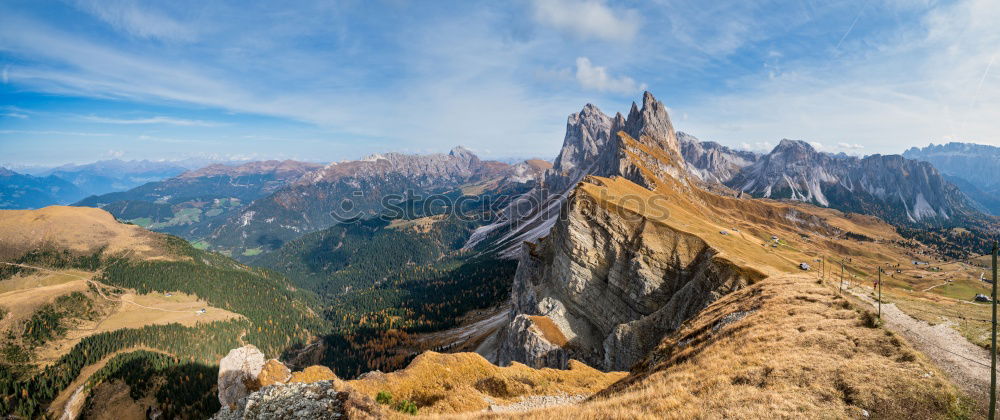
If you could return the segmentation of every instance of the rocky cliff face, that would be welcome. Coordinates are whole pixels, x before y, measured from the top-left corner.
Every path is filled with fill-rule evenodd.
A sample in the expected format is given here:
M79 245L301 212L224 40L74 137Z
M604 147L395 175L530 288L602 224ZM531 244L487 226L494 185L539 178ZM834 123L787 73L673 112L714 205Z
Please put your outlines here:
M948 223L978 215L976 207L957 187L945 180L931 164L907 159L898 155L873 155L861 158L819 152L806 142L786 139L768 154L743 169L726 183L729 187L760 197L797 200L848 211L875 215L892 222L901 223Z
M498 363L517 361L533 366L563 367L566 355L606 370L626 370L657 344L662 337L717 298L762 277L758 272L742 269L716 255L717 251L696 236L675 230L649 213L607 203L606 197L616 194L599 178L587 178L568 200L550 234L536 245L525 245L512 290L511 324L501 333ZM551 320L565 340L562 344L528 330L541 328L527 322L525 315L541 316Z

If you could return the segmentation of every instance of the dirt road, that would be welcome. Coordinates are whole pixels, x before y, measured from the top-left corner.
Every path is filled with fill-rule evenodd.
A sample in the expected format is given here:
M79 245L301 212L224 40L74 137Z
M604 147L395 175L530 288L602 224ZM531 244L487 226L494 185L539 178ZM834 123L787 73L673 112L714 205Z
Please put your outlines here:
M903 312L894 305L883 301L881 308L882 319L886 328L900 333L919 350L926 355L951 378L954 383L979 403L988 403L990 382L990 355L988 351L970 342L952 327L944 323L932 326L926 322L914 318ZM865 293L865 289L850 290L852 295L876 309L877 302Z

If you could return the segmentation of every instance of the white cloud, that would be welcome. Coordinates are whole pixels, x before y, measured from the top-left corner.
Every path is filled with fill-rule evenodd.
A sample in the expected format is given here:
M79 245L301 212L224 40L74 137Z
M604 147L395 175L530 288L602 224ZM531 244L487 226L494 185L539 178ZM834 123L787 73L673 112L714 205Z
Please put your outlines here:
M761 152L769 152L774 149L774 144L770 142L756 142L755 143L743 142L738 144L738 148L745 150Z
M192 126L209 127L221 125L218 123L207 121L183 119L161 116L156 116L147 118L131 119L123 119L94 116L83 116L82 119L92 122L111 124L133 125L136 124L161 124L183 126Z
M825 148L823 144L821 142L815 141L810 141L809 144L811 144L814 148L818 150L822 150Z
M539 23L547 25L585 39L598 39L612 41L629 41L633 39L641 25L639 15L635 10L629 9L618 11L613 10L602 1L594 0L534 0L532 6L533 18Z
M120 150L108 150L107 155L108 157L115 158L120 158L124 156L124 151Z
M607 69L601 66L594 66L587 57L580 57L576 59L576 79L583 88L603 92L608 92L624 94L631 94L646 89L646 84L639 84L633 79L627 76L615 77L609 75Z
M839 142L841 143L838 143L838 147L842 149L855 150L863 149L864 147L863 145L859 144L852 144L843 142Z
M73 3L81 10L90 14L110 25L117 30L138 38L169 40L189 41L195 39L195 31L189 27L172 18L154 10L149 6L157 4L157 2L148 2L141 5L136 1L132 0L77 0Z
M1000 31L994 22L1000 21L1000 2L985 0L962 0L925 10L921 18L890 35L862 37L856 27L844 43L835 60L789 63L786 71L773 76L750 76L734 82L743 89L706 97L684 108L693 118L682 128L730 144L738 144L748 138L801 138L835 144L845 138L852 138L851 150L862 143L869 152L900 153L911 144L924 144L950 138L996 145L1000 144L996 114L1000 107L1000 73L998 66ZM740 129L723 131L720 121L724 121ZM832 39L831 51L839 39Z
M8 113L0 114L4 117L23 119L28 119L29 117L27 114L15 112L6 112Z
M2 71L2 80L3 84L7 84L9 81L9 66L4 66L3 70Z

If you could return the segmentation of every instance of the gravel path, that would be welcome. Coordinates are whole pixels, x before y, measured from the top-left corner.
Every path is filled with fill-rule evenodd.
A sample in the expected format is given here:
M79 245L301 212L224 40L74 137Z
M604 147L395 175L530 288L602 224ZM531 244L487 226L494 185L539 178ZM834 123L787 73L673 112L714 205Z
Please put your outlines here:
M588 397L587 395L554 395L552 396L531 396L525 397L517 403L505 405L497 405L488 399L490 406L483 411L490 412L521 412L550 407L580 403Z
M892 304L882 303L882 318L885 326L903 335L919 350L926 355L951 378L954 383L979 402L987 402L989 397L990 375L990 355L988 351L968 341L954 329L946 324L931 325L908 315ZM868 295L851 290L852 294L874 308L877 302Z

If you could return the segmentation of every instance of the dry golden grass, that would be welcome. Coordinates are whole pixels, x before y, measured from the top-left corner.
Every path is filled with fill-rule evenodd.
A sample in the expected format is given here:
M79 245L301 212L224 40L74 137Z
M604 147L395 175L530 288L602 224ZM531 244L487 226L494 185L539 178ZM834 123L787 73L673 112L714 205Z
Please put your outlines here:
M66 270L65 272L32 274L27 276L17 276L11 279L0 281L0 287L7 291L0 293L0 306L8 310L9 314L0 321L0 331L5 331L14 324L31 316L37 308L45 304L52 303L57 297L76 292L83 292L87 290L86 281L82 278L90 278L94 273L77 270Z
M548 316L529 316L534 328L541 332L544 338L549 342L558 346L564 346L569 342L565 336Z
M126 254L143 257L165 257L158 244L160 238L155 234L136 226L117 222L111 214L101 209L83 207L51 206L42 209L34 210L0 210L0 261L9 261L30 250L49 247L56 249L65 249L81 254L90 254L103 248L107 254Z
M497 367L475 353L444 354L432 352L426 352L418 356L406 369L382 375L377 375L347 382L349 386L373 398L381 391L390 392L396 400L406 399L416 403L424 414L468 413L488 408L486 397L497 403L517 402L522 396L568 394L591 394L606 387L625 376L623 372L604 373L572 360L568 370L546 369L534 369L518 363L508 367Z
M68 352L85 337L105 332L128 328L140 328L151 325L165 325L175 323L187 326L195 326L195 324L240 318L241 315L219 308L213 307L193 295L175 292L169 297L156 292L140 296L129 290L111 302L105 302L101 296L91 293L89 297L99 304L108 303L112 305L105 315L94 321L83 321L68 332L64 338L50 342L43 348L37 349L36 360L44 365L52 363ZM207 312L201 315L196 312L202 308Z
M93 277L94 273L78 270L52 270L0 281L1 286L17 289L0 294L0 306L11 312L0 322L0 332L5 332L30 316L42 305L54 302L56 298L75 292L81 292L88 296L95 304L100 316L94 320L75 320L64 338L52 341L37 350L35 360L44 366L53 362L66 353L84 337L125 328L140 328L150 325L164 325L174 323L190 326L203 322L209 322L238 318L238 314L222 309L212 307L193 295L175 292L169 296L156 292L140 296L127 288L121 296L107 298L90 290L86 282ZM201 309L207 309L203 315L195 312Z
M670 336L626 377L584 403L517 414L519 418L563 418L586 419L621 418L860 418L864 409L874 418L947 418L966 413L958 392L942 373L904 341L886 329L865 327L861 313L831 291L806 276L784 276L763 281L720 299ZM509 417L501 414L480 414L490 418Z

